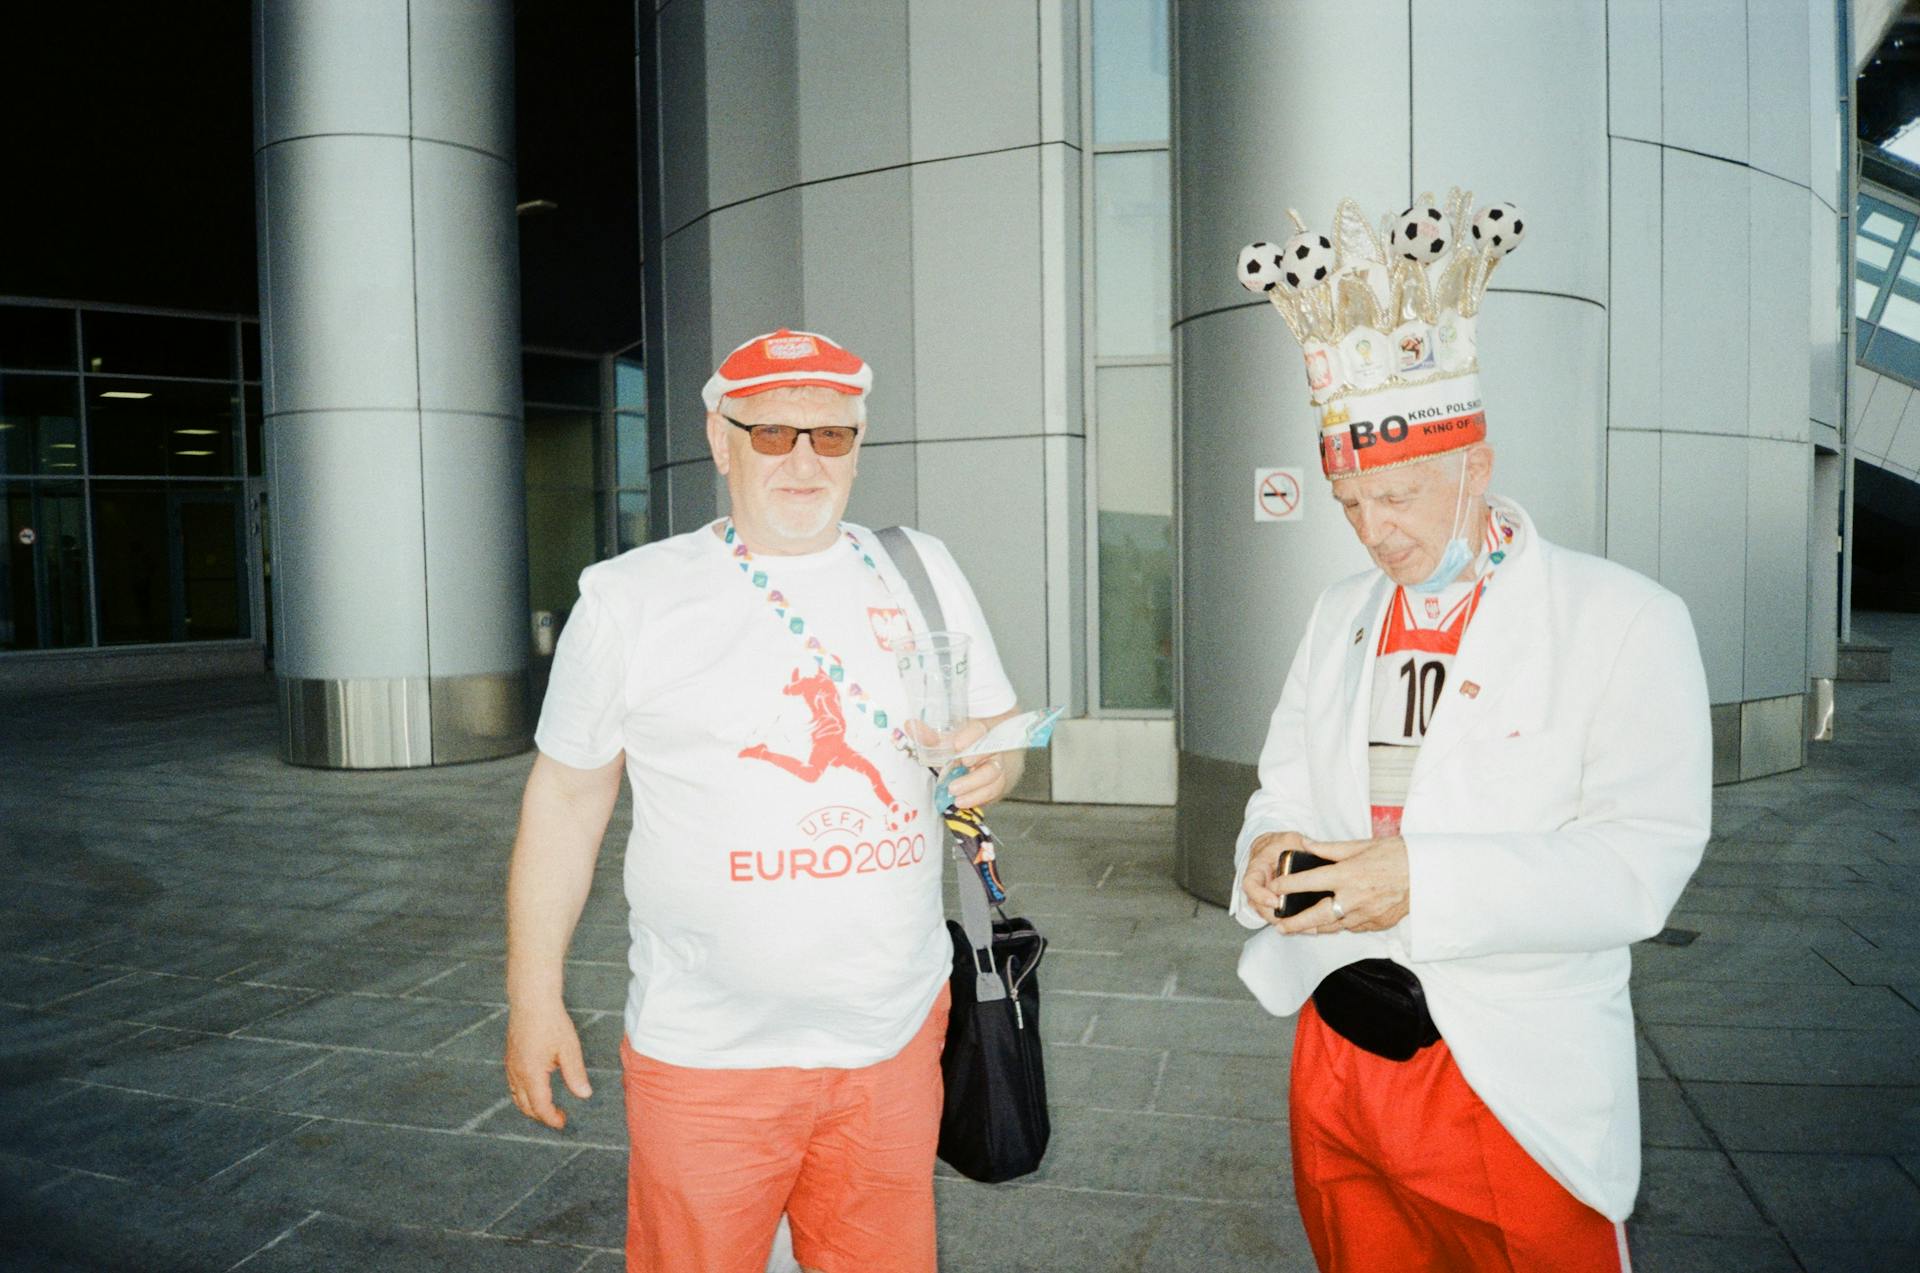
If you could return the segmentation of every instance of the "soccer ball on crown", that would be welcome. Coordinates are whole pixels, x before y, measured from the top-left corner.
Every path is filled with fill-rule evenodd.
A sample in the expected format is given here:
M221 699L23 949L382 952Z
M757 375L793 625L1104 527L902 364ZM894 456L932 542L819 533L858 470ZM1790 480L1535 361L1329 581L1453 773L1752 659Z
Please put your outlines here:
M1239 255L1238 277L1242 286L1251 292L1262 293L1269 292L1282 281L1281 249L1267 242L1256 242L1242 249Z
M1282 285L1294 290L1324 281L1332 274L1336 261L1336 254L1330 237L1317 232L1309 231L1294 236L1286 241L1281 250Z
M1500 203L1484 207L1475 214L1471 224L1471 234L1476 243L1491 257L1501 257L1515 249L1524 237L1524 226L1521 210L1511 203Z
M1390 250L1402 258L1425 264L1436 260L1448 247L1449 228L1444 214L1439 208L1428 205L1417 205L1406 210L1395 221L1389 237Z

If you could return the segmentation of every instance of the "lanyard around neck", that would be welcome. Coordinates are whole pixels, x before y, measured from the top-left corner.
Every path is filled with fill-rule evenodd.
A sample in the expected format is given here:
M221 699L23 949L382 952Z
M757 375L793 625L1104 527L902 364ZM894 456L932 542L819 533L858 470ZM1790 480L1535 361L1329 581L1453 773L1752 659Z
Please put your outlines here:
M723 538L733 560L750 586L760 593L774 615L801 644L818 669L842 689L843 696L878 729L886 732L889 743L913 759L911 744L901 726L890 723L890 717L857 682L848 682L845 661L824 646L817 634L810 633L807 620L794 610L785 594L774 585L766 570L759 565L729 516L725 523ZM878 565L852 530L843 528L842 542L846 542L867 568L871 570L891 596L892 591Z

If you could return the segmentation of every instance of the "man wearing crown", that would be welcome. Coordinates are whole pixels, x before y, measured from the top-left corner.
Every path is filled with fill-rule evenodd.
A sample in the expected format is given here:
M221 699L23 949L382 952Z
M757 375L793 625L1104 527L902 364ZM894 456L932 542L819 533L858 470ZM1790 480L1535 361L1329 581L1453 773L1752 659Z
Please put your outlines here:
M1638 1089L1629 992L1630 944L1658 932L1699 860L1709 833L1711 748L1704 673L1688 613L1680 599L1624 567L1545 542L1519 504L1487 493L1495 466L1478 382L1474 324L1492 270L1526 233L1520 211L1502 203L1469 216L1469 196L1454 190L1443 209L1426 198L1377 233L1348 200L1331 236L1303 231L1280 247L1257 243L1241 254L1241 282L1269 297L1305 350L1324 473L1375 568L1332 585L1318 598L1273 715L1237 848L1231 914L1251 929L1238 972L1268 1012L1297 1015L1289 1099L1293 1174L1302 1219L1321 1270L1625 1270L1625 1225L1640 1183Z

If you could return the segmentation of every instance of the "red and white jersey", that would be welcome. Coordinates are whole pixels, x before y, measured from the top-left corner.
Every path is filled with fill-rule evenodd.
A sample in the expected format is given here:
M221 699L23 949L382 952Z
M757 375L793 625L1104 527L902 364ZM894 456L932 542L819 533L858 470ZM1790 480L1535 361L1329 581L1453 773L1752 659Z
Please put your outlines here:
M1397 835L1417 753L1442 700L1462 638L1500 562L1512 546L1518 523L1490 511L1473 577L1450 584L1436 593L1413 593L1401 586L1394 591L1376 646L1369 718L1369 773L1374 836Z

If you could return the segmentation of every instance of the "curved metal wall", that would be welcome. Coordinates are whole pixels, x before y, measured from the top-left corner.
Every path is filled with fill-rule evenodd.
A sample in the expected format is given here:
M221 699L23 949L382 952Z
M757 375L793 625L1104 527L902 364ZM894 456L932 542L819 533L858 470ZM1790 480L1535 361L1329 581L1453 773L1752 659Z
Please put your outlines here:
M285 758L296 762L349 768L418 765L510 754L528 745L526 576L514 171L511 7L442 0L255 0L255 148L268 475L273 532L276 641Z

